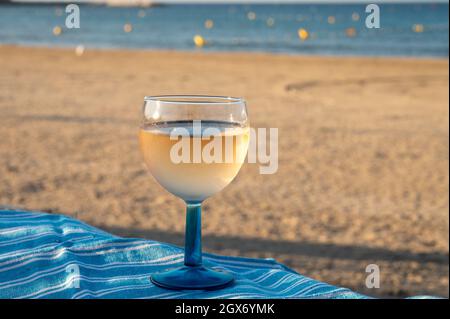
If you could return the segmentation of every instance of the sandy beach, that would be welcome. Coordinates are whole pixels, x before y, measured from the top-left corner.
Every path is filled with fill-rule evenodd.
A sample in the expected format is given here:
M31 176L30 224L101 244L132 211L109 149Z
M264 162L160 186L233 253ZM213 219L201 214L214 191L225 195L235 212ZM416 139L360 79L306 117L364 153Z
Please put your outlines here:
M137 136L144 96L162 94L200 94L242 96L246 98L252 127L279 128L279 169L275 175L259 175L258 164L245 164L238 176L226 189L205 202L203 229L205 252L275 259L308 276L374 296L401 297L420 294L448 296L449 280L449 89L448 59L357 58L313 57L261 54L107 50L86 50L82 56L77 56L73 49L53 49L0 46L0 204L66 214L118 235L143 237L183 245L184 213L183 203L160 187L146 170L139 152ZM381 272L381 286L378 290L365 288L366 268L368 264L378 264Z

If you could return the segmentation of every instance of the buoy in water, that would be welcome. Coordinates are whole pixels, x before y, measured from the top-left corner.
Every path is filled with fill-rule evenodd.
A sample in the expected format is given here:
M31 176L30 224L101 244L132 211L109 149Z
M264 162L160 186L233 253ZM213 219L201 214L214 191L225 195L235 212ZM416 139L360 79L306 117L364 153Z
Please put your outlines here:
M131 24L130 23L126 23L125 25L124 23L123 30L125 33L129 33L132 32L133 28Z
M356 29L352 27L348 28L347 28L345 32L348 37L355 37L356 35Z
M337 19L333 16L329 16L327 19L327 22L330 24L335 24L336 20Z
M196 35L193 37L193 41L196 47L203 47L206 43L205 39L200 35Z
M247 17L249 20L255 20L256 18L256 13L252 12L248 12Z
M414 32L418 33L422 33L424 30L424 26L421 24L414 24L412 28Z
M204 25L206 29L210 29L214 27L214 21L210 19L207 19L204 24Z
M53 35L58 36L62 33L62 28L59 26L55 26L52 31Z
M270 17L266 20L266 23L268 27L272 27L275 23L275 22L274 18Z
M303 41L309 38L309 33L306 29L302 28L301 28L299 29L298 30L298 34L299 38Z

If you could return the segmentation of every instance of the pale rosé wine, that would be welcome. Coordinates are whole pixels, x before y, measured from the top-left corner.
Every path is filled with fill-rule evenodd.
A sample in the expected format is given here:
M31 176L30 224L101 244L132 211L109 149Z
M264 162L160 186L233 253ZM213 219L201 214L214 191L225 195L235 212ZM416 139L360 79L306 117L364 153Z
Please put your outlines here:
M241 167L246 157L249 141L249 128L241 126L235 123L207 121L201 121L201 130L196 132L192 121L176 121L172 122L155 123L141 127L139 135L140 147L145 162L151 173L158 182L171 193L189 202L199 202L220 191L234 179ZM181 137L171 139L171 132L181 129L189 134L185 137L190 150L187 154L188 161L174 161L173 152L175 144L180 143ZM214 155L220 154L220 160L211 161L202 156L203 153L212 154L211 149L213 138L215 143L219 143L221 151ZM208 138L202 136L208 128L216 129L214 135Z

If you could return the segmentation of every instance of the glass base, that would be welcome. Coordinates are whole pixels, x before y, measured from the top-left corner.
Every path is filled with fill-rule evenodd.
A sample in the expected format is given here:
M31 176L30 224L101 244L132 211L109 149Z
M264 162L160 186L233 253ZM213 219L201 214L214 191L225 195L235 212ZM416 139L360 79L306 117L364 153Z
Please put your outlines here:
M232 284L235 278L229 273L222 271L218 271L200 266L193 267L183 266L184 267L168 271L154 274L151 276L151 280L154 284L163 288L177 290L183 290L187 289L196 290L215 290L220 289Z

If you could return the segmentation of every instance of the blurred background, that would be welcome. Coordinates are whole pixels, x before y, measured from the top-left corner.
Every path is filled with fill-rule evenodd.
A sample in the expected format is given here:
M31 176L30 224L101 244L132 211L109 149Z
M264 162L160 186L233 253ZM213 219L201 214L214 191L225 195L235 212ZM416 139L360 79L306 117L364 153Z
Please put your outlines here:
M160 187L146 171L139 153L137 135L144 95L165 94L201 94L243 96L247 101L252 127L279 128L279 170L273 175L260 175L258 164L246 164L230 186L205 202L203 231L205 250L213 253L275 259L307 276L374 296L397 297L426 294L448 297L449 271L449 160L448 68L449 38L448 2L378 1L380 28L368 28L367 1L274 1L244 2L114 0L108 1L73 1L79 8L79 28L72 28L66 23L73 11L66 12L67 3L49 0L45 2L0 0L0 206L19 207L69 215L118 235L148 238L183 245L185 211L182 202ZM368 264L378 264L381 272L380 289L368 289L365 284Z
M81 3L80 28L64 28L67 15L64 4L56 5L50 0L45 4L36 4L31 0L23 0L22 5L2 5L1 16L1 37L2 43L42 46L56 46L72 47L78 45L99 48L136 48L190 50L198 46L207 51L245 51L276 52L294 54L397 56L429 56L448 57L448 3L380 3L380 28L367 28L365 21L368 15L365 3L348 3L344 5L338 1L331 0L327 3L315 4L292 1L282 4L261 0L259 4L219 3L213 5L207 1L198 0L197 4L185 5L186 1L153 3L149 0L109 0L86 1ZM100 5L88 5L83 3L96 3Z

